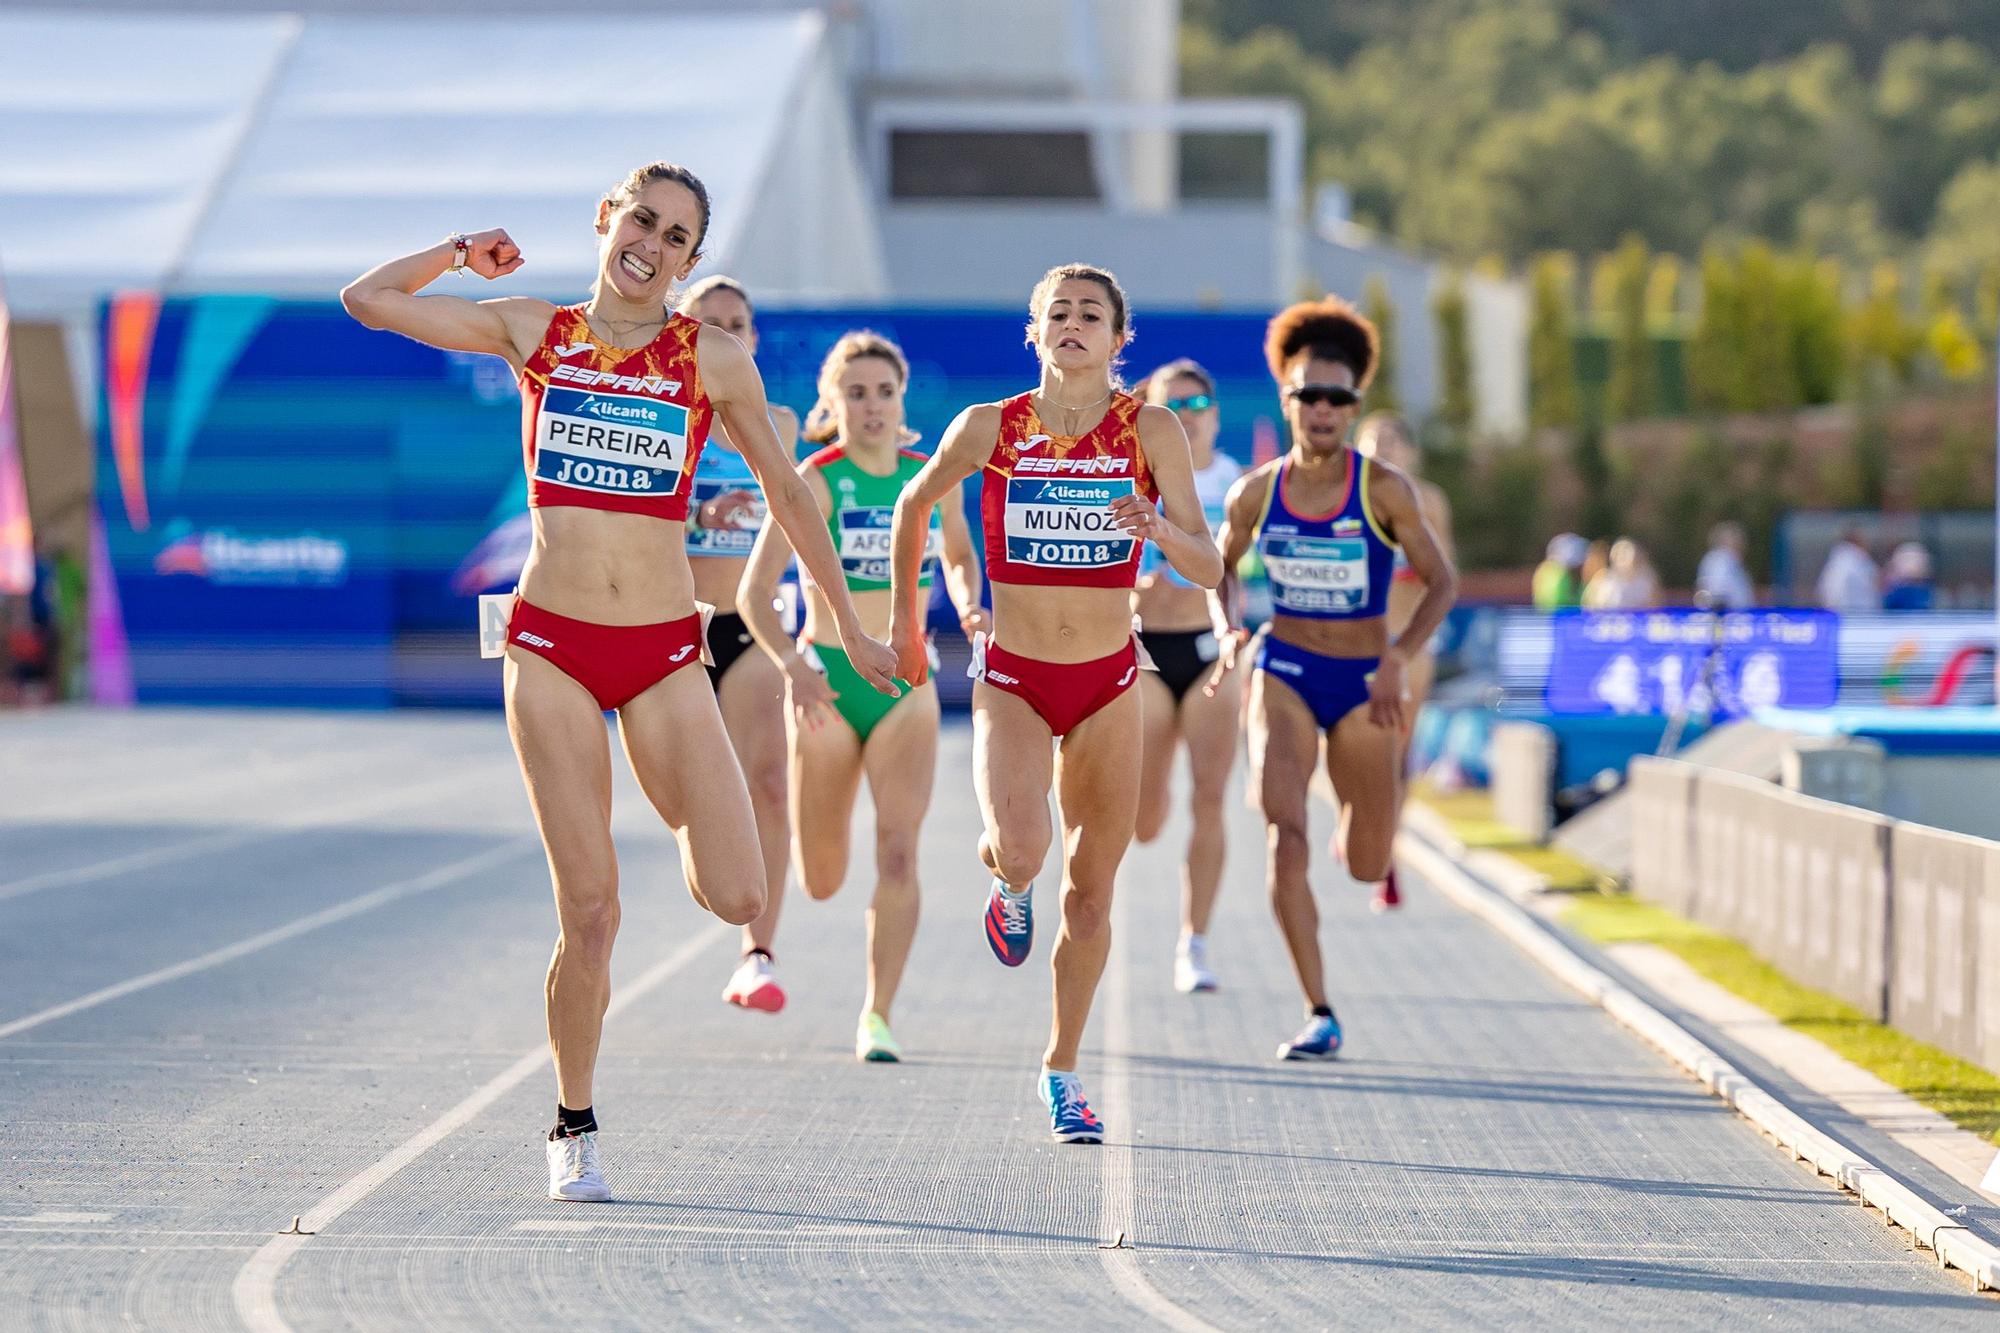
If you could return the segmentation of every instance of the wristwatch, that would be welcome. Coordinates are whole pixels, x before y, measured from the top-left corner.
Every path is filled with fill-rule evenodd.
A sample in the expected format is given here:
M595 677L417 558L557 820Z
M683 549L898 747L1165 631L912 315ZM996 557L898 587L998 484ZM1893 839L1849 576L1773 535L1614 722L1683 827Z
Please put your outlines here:
M449 271L456 274L465 272L469 255L469 242L463 233L452 233L447 238L454 247L454 252Z

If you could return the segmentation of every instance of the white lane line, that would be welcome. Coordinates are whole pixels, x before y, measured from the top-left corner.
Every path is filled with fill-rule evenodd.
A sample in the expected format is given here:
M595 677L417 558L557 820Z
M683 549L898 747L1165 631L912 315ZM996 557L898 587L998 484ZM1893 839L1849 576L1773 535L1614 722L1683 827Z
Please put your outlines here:
M1098 1255L1109 1278L1120 1294L1152 1320L1183 1333L1218 1333L1215 1327L1166 1297L1147 1279L1137 1258L1136 1170L1130 1143L1136 1138L1137 1124L1128 1054L1132 1028L1126 945L1131 936L1127 903L1133 886L1126 884L1114 903L1111 948L1100 990L1105 1004L1105 1098L1101 1104L1123 1120L1123 1125L1103 1142Z
M416 877L379 888L272 929L190 959L134 977L0 1025L0 1040L55 1020L227 963L335 922L341 921L398 899L442 887L508 859L519 857L539 848L537 844L518 839L482 851Z
M95 882L128 872L148 869L205 853L225 850L305 831L352 822L423 801L446 792L463 792L470 784L464 772L388 793L374 792L361 799L280 820L272 824L211 834L98 862L0 883L0 902L49 888Z
M1413 864L1421 877L1457 906L1478 917L1546 969L1697 1080L1791 1156L1879 1210L1886 1222L1905 1228L1919 1248L1930 1248L1940 1267L1956 1267L1970 1276L1976 1291L2000 1288L2000 1249L1948 1215L1897 1176L1845 1146L1755 1082L1681 1024L1600 970L1559 932L1472 874L1458 862L1464 850L1436 846L1409 828L1396 838L1397 857Z
M439 1118L329 1194L299 1219L300 1230L312 1234L323 1230L432 1147L466 1125L528 1077L549 1065L551 1057L546 1042L538 1044ZM292 1333L276 1305L276 1282L284 1267L310 1236L288 1233L269 1238L241 1269L231 1285L235 1312L254 1333ZM718 921L684 942L681 947L615 994L604 1016L607 1022L670 978L734 929Z
M615 1232L625 1230L661 1231L683 1233L721 1234L737 1238L760 1236L780 1238L855 1236L909 1235L909 1229L893 1225L803 1223L779 1228L744 1227L739 1225L680 1223L637 1220L526 1219L514 1222L512 1230L519 1232L584 1233L595 1231Z
M579 1234L598 1232L614 1235L624 1232L659 1232L681 1234L722 1235L734 1240L757 1238L792 1240L853 1235L908 1235L907 1229L893 1227L883 1228L859 1227L824 1229L802 1226L770 1228L719 1224L674 1223L651 1221L615 1221L555 1220L517 1220L511 1229L516 1232Z

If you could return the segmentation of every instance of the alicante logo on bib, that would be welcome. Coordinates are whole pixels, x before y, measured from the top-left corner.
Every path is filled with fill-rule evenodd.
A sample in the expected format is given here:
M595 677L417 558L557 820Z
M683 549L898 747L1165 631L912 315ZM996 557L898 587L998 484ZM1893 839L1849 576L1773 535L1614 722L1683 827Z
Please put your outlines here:
M1358 538L1325 538L1267 533L1261 545L1261 556L1272 586L1273 606L1280 611L1307 613L1343 613L1359 609L1367 601L1369 585L1365 542Z
M1012 562L1054 568L1096 568L1120 564L1132 558L1134 539L1119 529L1109 507L1119 498L1136 493L1133 479L1013 477L1007 483L1004 523L1007 558Z
M602 493L635 494L670 494L679 484L685 463L688 410L679 405L636 394L582 391L551 384L547 389L537 417L535 477L545 482Z

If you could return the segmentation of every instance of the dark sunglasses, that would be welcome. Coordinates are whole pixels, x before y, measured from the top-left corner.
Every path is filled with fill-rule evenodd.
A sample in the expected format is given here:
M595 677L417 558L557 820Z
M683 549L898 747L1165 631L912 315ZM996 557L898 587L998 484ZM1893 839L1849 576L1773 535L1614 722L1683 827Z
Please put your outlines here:
M1343 386L1329 385L1305 385L1286 389L1286 396L1305 406L1330 405L1336 407L1347 407L1356 405L1360 400L1360 396L1354 389Z
M1201 393L1182 397L1167 398L1164 405L1173 412L1191 411L1202 411L1214 406L1217 401L1213 395L1206 393Z

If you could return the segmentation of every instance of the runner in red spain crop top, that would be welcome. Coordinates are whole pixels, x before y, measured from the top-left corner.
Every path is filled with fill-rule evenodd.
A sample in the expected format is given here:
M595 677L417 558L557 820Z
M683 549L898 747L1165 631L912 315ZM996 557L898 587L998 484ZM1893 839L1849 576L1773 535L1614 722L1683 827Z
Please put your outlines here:
M568 506L686 521L688 498L714 412L701 386L698 351L702 322L682 313L669 313L658 335L641 348L622 348L598 341L582 305L558 307L519 376L523 410L523 445L530 508Z
M633 172L597 202L598 270L589 301L570 308L523 296L484 301L417 293L449 272L498 279L524 266L521 252L503 229L460 236L376 267L342 290L343 305L357 320L443 349L500 356L521 379L525 461L530 473L534 540L508 632L504 680L509 727L552 872L560 931L545 988L559 1103L547 1146L549 1196L585 1202L610 1198L599 1160L593 1084L619 912L617 858L610 832L612 774L603 711L616 710L627 756L642 789L678 836L684 881L700 906L737 925L764 911L767 888L752 807L705 673L685 669L700 661L700 623L683 539L687 497L713 413L763 485L771 517L789 532L802 564L828 587L839 637L859 676L885 693L895 693L892 653L863 634L818 506L772 430L763 384L745 347L729 333L668 312L673 287L694 269L710 217L706 187L686 168L658 161Z
M1011 967L1026 961L1033 935L1031 888L1053 842L1046 797L1057 784L1068 843L1060 929L1053 953L1055 1016L1038 1087L1055 1138L1067 1142L1102 1142L1102 1130L1074 1070L1089 1007L1106 960L1112 881L1134 829L1140 729L1130 598L1143 545L1150 540L1180 574L1205 587L1219 583L1223 571L1196 492L1186 436L1173 413L1118 392L1111 378L1114 359L1129 337L1124 296L1111 274L1087 265L1064 265L1047 273L1031 294L1028 339L1043 367L1035 392L964 410L897 501L892 527L891 639L903 677L921 683L927 670L917 583L931 509L977 472L982 475L982 518L993 601L994 636L974 644L974 769L985 822L978 854L992 878L982 930L994 954ZM1058 782L1051 741L1058 740L1062 757Z
M1114 390L1101 421L1080 437L1067 438L1049 434L1037 411L1032 391L999 403L998 440L981 473L981 508L987 578L997 584L1132 589L1145 543L1120 528L1111 508L1120 497L1136 495L1150 504L1159 499L1138 435L1139 400Z

